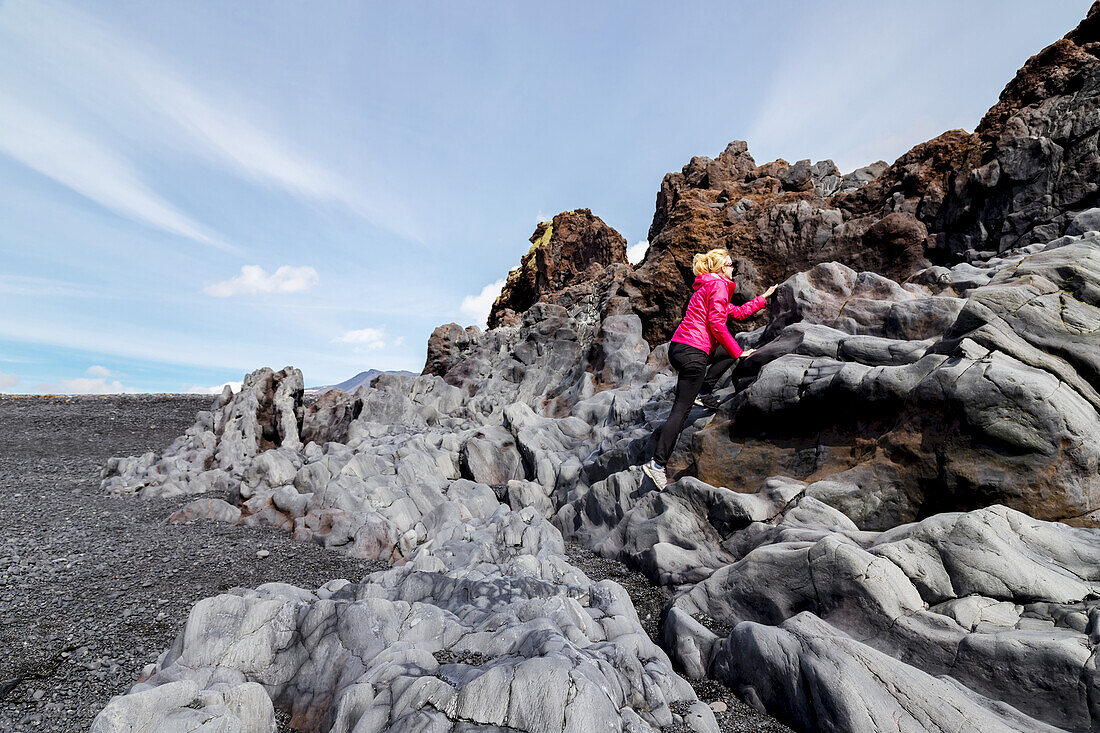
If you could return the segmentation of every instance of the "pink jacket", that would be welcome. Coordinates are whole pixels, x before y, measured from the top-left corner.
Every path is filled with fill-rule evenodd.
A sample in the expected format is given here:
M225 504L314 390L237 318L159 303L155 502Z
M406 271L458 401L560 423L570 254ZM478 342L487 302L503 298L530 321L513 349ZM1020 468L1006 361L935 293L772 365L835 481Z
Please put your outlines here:
M717 341L735 358L741 356L742 350L728 330L727 317L732 315L736 320L744 320L767 305L764 296L759 296L740 306L731 305L730 298L736 287L735 283L716 273L706 273L697 277L693 286L694 292L689 302L686 313L671 340L692 346L711 354Z

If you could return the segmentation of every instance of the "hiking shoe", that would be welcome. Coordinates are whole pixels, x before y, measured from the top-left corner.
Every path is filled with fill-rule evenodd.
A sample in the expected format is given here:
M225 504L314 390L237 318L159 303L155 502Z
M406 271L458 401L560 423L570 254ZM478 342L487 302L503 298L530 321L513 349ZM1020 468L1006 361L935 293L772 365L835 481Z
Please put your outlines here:
M705 408L711 411L717 411L721 405L721 401L712 393L707 393L699 396L694 400L694 404Z
M642 465L642 469L646 476L648 476L659 490L663 490L667 484L667 480L665 468L657 464L653 459Z

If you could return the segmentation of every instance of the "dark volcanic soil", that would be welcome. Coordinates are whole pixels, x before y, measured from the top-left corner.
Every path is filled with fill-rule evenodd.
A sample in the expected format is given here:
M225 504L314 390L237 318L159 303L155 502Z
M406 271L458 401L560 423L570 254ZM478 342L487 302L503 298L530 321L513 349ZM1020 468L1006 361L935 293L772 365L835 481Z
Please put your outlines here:
M164 519L188 499L148 500L109 497L99 492L99 472L108 457L162 449L194 422L195 412L210 405L211 397L125 395L104 397L24 398L0 396L0 731L85 731L111 696L126 692L142 670L170 645L194 602L236 586L253 587L273 580L313 588L337 577L355 581L381 567L292 540L284 533L205 521L166 525ZM256 554L261 548L271 553L261 560Z
M274 580L312 589L336 577L357 581L384 565L355 559L292 540L282 531L235 527L207 520L183 524L165 524L165 518L191 497L161 500L108 497L99 491L99 472L108 457L133 455L164 448L194 422L195 412L209 406L210 397L147 395L57 398L0 396L0 731L85 731L111 696L127 692L145 665L154 661L181 629L193 602L237 586L253 587ZM627 587L647 631L656 636L658 617L668 594L635 571L576 546L569 547L570 559L594 580L610 578ZM729 707L716 715L724 731L783 731L790 730L741 702L726 687L706 681L695 686L701 700Z
M631 597L643 628L656 643L663 646L659 626L662 609L671 596L665 588L654 584L642 573L620 562L602 557L579 545L569 544L566 549L569 561L593 580L610 579L622 585ZM690 681L699 699L712 706L721 731L765 733L790 733L791 729L768 715L758 711L738 698L729 687L711 680ZM665 733L679 733L680 727L663 729ZM685 724L681 729L686 733L691 733Z

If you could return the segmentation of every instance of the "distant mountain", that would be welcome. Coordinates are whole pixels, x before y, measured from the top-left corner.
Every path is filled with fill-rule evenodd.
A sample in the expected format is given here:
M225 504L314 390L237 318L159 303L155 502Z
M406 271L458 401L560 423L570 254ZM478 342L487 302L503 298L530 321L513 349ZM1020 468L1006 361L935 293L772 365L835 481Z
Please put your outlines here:
M405 371L387 371L371 369L366 371L361 372L345 381L334 385L323 386L305 389L307 393L316 394L321 394L332 389L338 389L351 393L360 386L367 385L376 377L385 373L395 374L405 376L419 376L411 372Z

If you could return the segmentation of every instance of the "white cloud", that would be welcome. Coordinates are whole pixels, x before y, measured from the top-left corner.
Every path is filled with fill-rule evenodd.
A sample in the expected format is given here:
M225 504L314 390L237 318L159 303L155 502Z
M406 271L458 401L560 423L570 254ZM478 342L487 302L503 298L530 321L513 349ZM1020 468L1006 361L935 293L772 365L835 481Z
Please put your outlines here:
M126 386L117 380L111 381L101 378L81 377L83 378L63 379L56 383L48 383L38 384L37 393L80 394L104 394L137 393L141 390Z
M86 370L86 374L92 377L98 377L103 378L110 377L113 373L107 368L100 365L93 365Z
M236 295L252 295L266 293L285 293L300 292L310 289L319 282L319 275L314 268L306 266L301 267L281 266L273 274L268 274L262 267L255 265L246 265L241 268L241 274L235 278L208 286L202 291L206 294L215 297L230 297Z
M627 247L627 258L629 263L633 265L639 264L643 259L649 247L649 243L647 240L643 240Z
M14 0L0 4L0 29L7 37L0 46L9 45L19 62L35 69L50 85L71 87L67 96L80 98L96 118L130 121L129 130L120 130L131 137L147 136L149 129L159 131L158 149L182 143L192 150L246 178L283 190L310 203L335 204L372 223L413 241L423 241L424 237L416 210L380 185L362 186L341 172L314 160L278 135L266 119L274 116L270 111L249 109L240 91L219 86L219 79L191 79L171 66L156 49L145 46L76 7L63 2Z
M364 328L364 329L348 331L342 336L333 340L335 341L353 344L368 350L381 349L387 346L385 328ZM390 346L397 346L402 339L399 339Z
M130 164L113 153L100 143L35 109L26 101L0 92L0 151L41 174L71 189L117 214L155 228L227 251L236 252L236 248L222 242L204 227L191 219L146 187Z
M536 216L536 225L540 224L540 223L552 221L553 217L552 215L548 216L544 214L540 209Z
M228 384L235 393L240 391L243 383L240 380L235 382L227 382L220 385L210 387L194 386L185 387L184 392L187 394L220 394Z
M493 304L500 294L505 283L505 279L500 279L484 287L478 295L465 295L459 309L463 315L471 319L478 325L484 328Z
M7 374L0 372L0 390L5 390L13 388L19 383L19 376L12 374Z
M7 274L0 274L0 293L16 295L73 297L85 297L96 298L113 297L90 288L59 280L34 276Z

